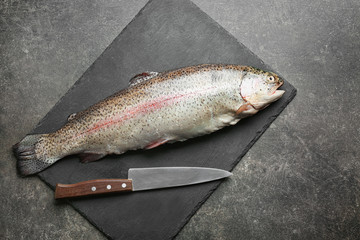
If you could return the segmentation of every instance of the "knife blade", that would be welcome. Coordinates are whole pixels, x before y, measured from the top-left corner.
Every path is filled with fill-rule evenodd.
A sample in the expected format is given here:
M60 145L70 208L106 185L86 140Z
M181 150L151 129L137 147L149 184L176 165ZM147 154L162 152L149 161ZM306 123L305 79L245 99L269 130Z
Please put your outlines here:
M99 179L86 181L73 184L56 184L55 199L78 197L85 196L103 194L107 193L122 192L139 191L163 188L176 187L197 184L217 180L231 176L233 174L224 170L212 168L190 167L160 167L156 168L131 168L128 172L128 179Z

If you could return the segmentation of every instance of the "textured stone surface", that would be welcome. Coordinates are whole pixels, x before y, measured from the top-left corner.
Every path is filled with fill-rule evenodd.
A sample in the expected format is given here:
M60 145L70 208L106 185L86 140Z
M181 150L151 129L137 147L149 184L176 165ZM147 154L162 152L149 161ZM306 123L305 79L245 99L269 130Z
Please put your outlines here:
M68 205L64 204L57 205L53 199L53 192L38 177L20 178L16 175L15 160L12 156L11 146L31 130L45 115L122 30L135 16L147 1L123 1L12 1L1 1L0 6L0 65L1 92L0 99L0 131L1 139L0 184L3 193L0 198L0 239L105 239L104 235L97 230L86 220Z
M360 3L354 0L345 2L329 1L219 1L193 0L198 6L289 81L298 89L297 97L276 120L236 167L232 179L223 183L178 235L178 239L356 239L360 234L360 211L359 207L360 187L359 136L360 132L358 96L360 88L360 10ZM0 238L11 239L102 239L106 238L69 206L55 204L52 191L37 178L18 178L15 171L15 160L11 153L10 146L27 134L138 12L147 1L86 1L82 2L64 1L1 1L0 6L0 88L0 128L1 138L0 182L2 193L0 200Z

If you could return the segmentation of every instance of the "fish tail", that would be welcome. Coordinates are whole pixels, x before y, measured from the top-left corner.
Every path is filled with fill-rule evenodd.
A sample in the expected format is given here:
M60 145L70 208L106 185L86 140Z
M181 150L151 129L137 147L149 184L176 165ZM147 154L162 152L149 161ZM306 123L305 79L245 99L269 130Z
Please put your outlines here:
M13 150L17 159L17 168L20 175L25 176L34 174L39 172L43 170L53 164L58 158L54 157L49 157L44 150L44 146L43 142L48 136L48 134L37 134L33 135L28 135L22 140L18 143L13 146Z

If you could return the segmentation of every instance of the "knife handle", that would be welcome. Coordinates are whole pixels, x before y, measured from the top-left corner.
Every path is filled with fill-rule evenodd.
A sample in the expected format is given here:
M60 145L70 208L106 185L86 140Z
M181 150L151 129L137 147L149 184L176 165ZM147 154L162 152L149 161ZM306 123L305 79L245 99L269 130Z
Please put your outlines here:
M84 196L101 194L119 192L123 192L132 191L132 179L98 179L96 180L91 180L77 183L73 184L57 184L55 192L55 199L70 198Z

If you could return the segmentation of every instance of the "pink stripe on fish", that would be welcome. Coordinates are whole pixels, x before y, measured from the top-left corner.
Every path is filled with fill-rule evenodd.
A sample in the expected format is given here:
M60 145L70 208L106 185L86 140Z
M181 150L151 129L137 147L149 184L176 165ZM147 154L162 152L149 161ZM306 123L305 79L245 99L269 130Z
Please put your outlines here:
M170 105L181 100L191 97L195 95L200 95L205 93L215 88L214 86L210 88L204 89L200 91L183 94L179 95L159 97L153 101L137 106L130 109L123 114L114 118L102 120L95 124L86 131L81 133L76 136L77 137L81 136L85 134L93 133L99 130L99 129L109 127L115 124L118 124L124 121L128 120L137 116L140 114L145 114L162 108Z

